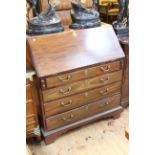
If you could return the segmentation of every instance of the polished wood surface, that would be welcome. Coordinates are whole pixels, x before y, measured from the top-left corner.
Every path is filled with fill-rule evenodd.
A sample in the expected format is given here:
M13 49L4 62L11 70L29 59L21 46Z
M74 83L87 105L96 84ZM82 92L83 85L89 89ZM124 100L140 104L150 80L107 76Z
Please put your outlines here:
M125 107L129 105L129 37L127 36L123 37L119 37L120 42L122 46L123 50L125 54L124 66L123 75L122 91L122 95L121 99L122 97L121 102L124 107Z
M41 123L42 133L46 143L52 142L61 134L69 130L99 119L109 117L118 117L122 109L120 102L122 79L122 75L124 54L120 45L118 39L110 25L105 24L100 27L90 29L76 30L68 30L61 33L29 37L27 40L35 69L37 72L38 87L40 95Z
M123 45L123 48L126 56L125 61L124 73L123 76L124 76L123 78L124 82L123 80L122 91L122 104L123 106L127 106L129 103L129 45Z
M46 82L47 88L54 87L62 85L66 85L66 84L70 83L84 79L91 78L89 77L94 77L98 75L102 75L110 72L117 71L121 69L121 62L119 61L115 61L117 62L113 62L97 66L91 68L87 68L76 71L69 73L65 74L61 74L56 76L50 77L52 76L45 78Z
M46 35L42 36L34 36L27 39L30 47L30 51L32 56L33 61L38 77L42 77L63 73L72 70L76 70L77 68L81 68L95 64L99 64L104 62L113 61L119 59L124 58L124 54L112 27L111 25L104 24L100 27L82 30L70 30L62 32L55 34Z
M44 105L45 112L45 116L48 117L52 115L58 114L72 109L76 108L94 101L97 100L104 98L106 96L110 96L108 95L120 93L121 87L121 82L117 82L117 83L112 84L99 88L95 89L71 96L66 97L61 99L49 102L45 102Z
M109 109L114 108L118 106L119 106L120 102L120 95L116 95L108 98L103 99L105 100L100 100L93 103L89 104L86 105L75 109L61 114L50 117L46 119L47 126L47 130L55 129L56 128L61 127L63 126L84 118L95 114L98 113L103 112Z
M122 71L118 71L116 72L107 74L97 77L82 81L78 82L69 85L63 86L65 87L60 87L43 91L43 99L45 102L53 100L70 95L71 95L85 91L91 89L103 86L107 84L113 83L114 82L121 81L122 79Z

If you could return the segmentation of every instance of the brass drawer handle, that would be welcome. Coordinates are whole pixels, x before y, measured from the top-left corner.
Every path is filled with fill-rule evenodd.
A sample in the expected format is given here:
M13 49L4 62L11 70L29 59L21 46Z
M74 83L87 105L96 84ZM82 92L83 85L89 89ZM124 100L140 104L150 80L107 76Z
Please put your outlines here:
M64 89L60 89L60 92L64 95L65 95L69 94L72 89L71 87L67 87L69 88L65 91Z
M110 65L104 65L106 66L102 66L99 68L103 71L109 71L111 67Z
M109 80L109 76L107 77L100 78L101 82L105 82Z
M72 104L72 100L69 100L67 103L61 102L61 105L65 107L71 105Z
M99 107L102 107L106 105L109 105L109 102L107 101L104 103L99 105Z
M63 117L62 119L67 122L72 120L74 117L74 116L75 115L71 114L67 117Z
M107 88L103 91L102 89L99 93L102 95L103 95L107 93L108 93L109 89L110 88Z
M66 82L70 80L69 79L71 78L71 75L67 75L66 77L64 76L58 77L60 81L61 80L62 82Z

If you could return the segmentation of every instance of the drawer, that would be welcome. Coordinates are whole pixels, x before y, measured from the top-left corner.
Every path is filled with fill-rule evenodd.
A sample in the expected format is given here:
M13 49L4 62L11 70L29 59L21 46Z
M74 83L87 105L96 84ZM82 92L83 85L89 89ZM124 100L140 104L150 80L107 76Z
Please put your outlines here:
M118 94L119 95L115 95L93 103L86 105L83 106L67 112L53 116L50 117L46 119L46 122L47 130L50 130L58 128L63 126L77 121L83 118L86 118L95 114L103 112L112 108L117 107L120 103L120 95Z
M64 86L56 88L46 90L42 91L43 95L43 101L46 102L60 98L65 97L69 95L74 95L72 94L80 93L80 92L99 87L109 84L113 82L120 81L122 78L122 71L120 70L121 71L114 72L100 76L93 78L89 78L91 79L84 80Z
M109 63L101 65L99 65L94 67L86 68L88 69L83 69L76 71L70 72L72 73L62 74L50 77L45 78L45 82L44 79L40 82L42 83L42 88L47 88L56 87L62 85L63 85L77 81L92 77L96 77L95 76L103 74L108 73L122 69L121 68L120 61L117 61ZM46 82L46 87L45 85Z
M95 89L82 93L74 95L50 102L45 103L44 106L45 116L47 117L60 113L70 110L74 108L76 108L89 103L90 102L92 102L96 100L102 99L104 97L115 93L119 93L121 89L121 82L117 82L100 88Z

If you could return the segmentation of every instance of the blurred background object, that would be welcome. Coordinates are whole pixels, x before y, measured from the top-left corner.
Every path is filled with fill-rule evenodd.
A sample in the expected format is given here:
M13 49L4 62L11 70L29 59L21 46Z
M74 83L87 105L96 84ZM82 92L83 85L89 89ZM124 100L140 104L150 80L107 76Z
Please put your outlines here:
M119 13L117 17L117 21L116 19L112 24L115 31L118 36L124 36L129 35L129 7L128 9L129 4L129 0L119 0Z
M107 23L111 23L115 20L116 20L119 13L119 5L118 0L99 0L99 7L98 7L99 9L100 17L102 21Z
M99 17L99 13L97 10L96 12L95 1L93 1L93 5L92 8L89 9L85 7L83 3L82 4L81 0L75 1L72 0L71 3L72 7L70 13L70 14L72 21L72 25L71 23L70 28L75 29L79 29L88 28L97 27L101 25L101 23Z

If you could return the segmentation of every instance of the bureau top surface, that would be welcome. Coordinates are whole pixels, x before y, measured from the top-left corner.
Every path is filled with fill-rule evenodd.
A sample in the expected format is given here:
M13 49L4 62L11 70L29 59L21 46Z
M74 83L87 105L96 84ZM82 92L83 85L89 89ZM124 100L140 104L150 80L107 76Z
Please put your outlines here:
M124 54L117 38L112 27L108 24L104 24L100 27L88 29L76 30L70 30L58 33L47 35L28 37L27 39L31 54L33 63L37 73L37 77L42 77L52 75L69 71L84 67L102 63L119 59L124 57Z

